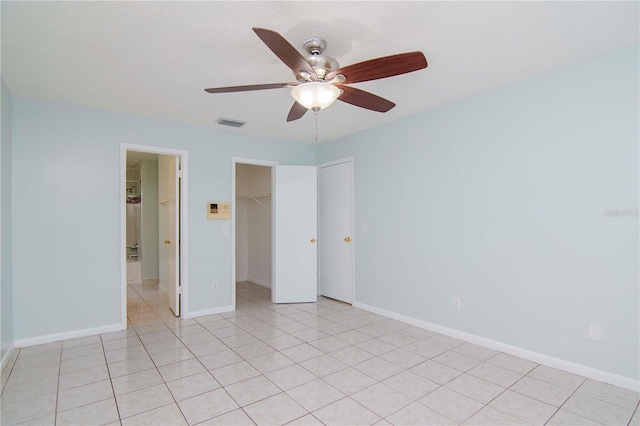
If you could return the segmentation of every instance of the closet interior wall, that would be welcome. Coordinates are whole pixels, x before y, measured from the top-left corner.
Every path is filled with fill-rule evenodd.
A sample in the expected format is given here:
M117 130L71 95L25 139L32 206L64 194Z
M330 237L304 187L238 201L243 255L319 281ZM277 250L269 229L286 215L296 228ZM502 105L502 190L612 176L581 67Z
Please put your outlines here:
M236 282L248 281L271 289L271 229L272 225L271 214L271 167L243 164L236 164Z

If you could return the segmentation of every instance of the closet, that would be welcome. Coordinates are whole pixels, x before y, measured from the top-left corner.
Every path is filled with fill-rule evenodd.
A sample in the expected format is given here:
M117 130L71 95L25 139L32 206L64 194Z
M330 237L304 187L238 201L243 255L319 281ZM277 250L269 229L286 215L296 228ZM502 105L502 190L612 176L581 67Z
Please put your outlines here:
M237 163L236 170L236 282L248 281L270 289L271 285L272 242L271 191L271 167Z

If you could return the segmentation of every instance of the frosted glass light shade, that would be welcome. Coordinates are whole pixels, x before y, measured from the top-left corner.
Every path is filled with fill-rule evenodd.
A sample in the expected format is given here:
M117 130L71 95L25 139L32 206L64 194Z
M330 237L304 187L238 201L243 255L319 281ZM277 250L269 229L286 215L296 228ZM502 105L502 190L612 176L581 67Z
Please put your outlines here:
M292 97L300 104L308 109L315 110L323 109L329 106L339 97L342 92L339 88L332 84L319 82L307 82L294 87L291 92Z

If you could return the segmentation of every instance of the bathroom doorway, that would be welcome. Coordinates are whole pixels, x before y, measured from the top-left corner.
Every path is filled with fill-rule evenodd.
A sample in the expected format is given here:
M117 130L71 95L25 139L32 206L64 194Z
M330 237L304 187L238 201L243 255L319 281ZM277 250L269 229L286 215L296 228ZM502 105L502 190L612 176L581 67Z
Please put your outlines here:
M128 320L141 321L157 316L169 320L184 316L187 311L186 294L186 225L182 219L186 217L187 182L186 177L187 157L184 151L155 147L126 144L121 144L121 175L123 196L121 200L121 262L121 308L123 329L127 327Z

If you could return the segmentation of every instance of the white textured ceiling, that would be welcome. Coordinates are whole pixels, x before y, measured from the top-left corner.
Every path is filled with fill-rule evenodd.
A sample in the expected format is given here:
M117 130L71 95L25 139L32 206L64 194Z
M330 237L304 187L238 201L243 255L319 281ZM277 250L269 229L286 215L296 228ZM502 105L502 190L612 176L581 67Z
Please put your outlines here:
M297 122L284 122L293 102L288 89L209 95L202 90L208 87L293 81L291 73L250 29L255 26L276 30L302 52L302 42L313 35L325 38L329 44L325 54L336 58L342 66L381 56L416 50L424 51L430 66L419 72L353 85L393 101L398 105L385 115L338 102L319 114L320 141L327 141L543 72L563 65L638 43L639 2L365 2L246 2L15 2L1 1L2 22L2 75L14 97L75 103L79 105L219 128L226 131L313 143L314 119L310 112ZM242 129L221 128L215 121L222 117L248 122Z

